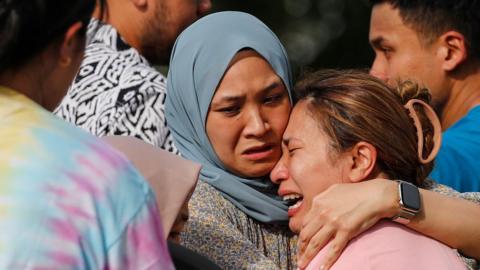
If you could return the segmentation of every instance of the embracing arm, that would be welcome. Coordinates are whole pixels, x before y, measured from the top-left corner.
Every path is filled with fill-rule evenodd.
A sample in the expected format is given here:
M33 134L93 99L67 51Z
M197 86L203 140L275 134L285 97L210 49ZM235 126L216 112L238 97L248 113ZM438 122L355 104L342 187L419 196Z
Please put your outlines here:
M422 212L411 221L407 226L423 234L427 235L444 243L460 251L465 255L480 260L480 232L478 228L480 228L480 205L462 199L449 197L428 190L420 189L423 206Z
M311 209L305 218L299 241L299 266L303 268L331 238L332 245L329 253L325 258L324 264L327 270L334 263L346 245L348 241L372 226L380 219L393 217L399 210L397 183L390 180L377 179L354 184L337 184L315 197ZM465 255L480 259L480 233L478 229L480 225L480 206L468 201L449 197L430 191L421 189L422 205L422 213L416 217L407 226L423 234L427 235L461 251ZM379 194L379 196L372 196L372 194Z

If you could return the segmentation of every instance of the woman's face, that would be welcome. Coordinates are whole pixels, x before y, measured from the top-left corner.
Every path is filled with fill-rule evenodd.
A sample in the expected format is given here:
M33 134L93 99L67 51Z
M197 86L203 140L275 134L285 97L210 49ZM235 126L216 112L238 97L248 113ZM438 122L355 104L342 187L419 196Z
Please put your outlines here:
M305 102L300 102L293 109L288 126L283 136L283 154L281 159L277 164L271 173L271 180L279 185L279 195L289 202L288 214L290 218L289 223L290 229L294 232L299 232L301 228L303 218L311 207L313 198L333 184L338 183L346 182L346 170L348 167L346 161L346 157L341 154L336 154L329 145L330 139L320 128L319 124L307 111Z
M281 155L281 137L286 127L291 106L287 91L283 82L265 59L251 49L237 53L217 88L212 100L207 117L206 126L207 135L218 157L229 171L240 176L249 178L267 175L275 165Z

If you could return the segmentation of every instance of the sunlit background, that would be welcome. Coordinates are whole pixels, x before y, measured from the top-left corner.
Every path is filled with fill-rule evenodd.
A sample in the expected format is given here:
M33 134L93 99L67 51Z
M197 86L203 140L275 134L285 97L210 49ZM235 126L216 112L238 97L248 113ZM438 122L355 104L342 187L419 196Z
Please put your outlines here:
M368 68L372 61L373 55L368 43L368 31L370 12L370 6L368 0L213 0L214 11L231 10L245 11L254 15L267 24L279 37L287 50L296 74L305 67L309 69L324 68Z

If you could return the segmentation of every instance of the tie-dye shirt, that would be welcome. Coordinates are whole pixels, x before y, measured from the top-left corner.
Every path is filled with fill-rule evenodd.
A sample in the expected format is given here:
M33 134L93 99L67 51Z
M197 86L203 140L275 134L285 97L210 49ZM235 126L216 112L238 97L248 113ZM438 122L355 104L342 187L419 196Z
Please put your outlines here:
M149 186L133 167L119 154L93 137L57 118L24 96L0 86L0 269L174 269L168 253L154 196Z

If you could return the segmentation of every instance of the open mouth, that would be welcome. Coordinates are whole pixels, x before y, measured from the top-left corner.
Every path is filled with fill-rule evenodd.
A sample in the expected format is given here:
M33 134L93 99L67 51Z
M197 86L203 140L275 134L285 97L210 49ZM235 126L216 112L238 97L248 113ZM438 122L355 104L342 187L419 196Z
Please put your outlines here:
M286 202L289 209L289 211L297 208L300 207L303 201L303 196L299 194L289 194L282 197L283 201L285 201Z

